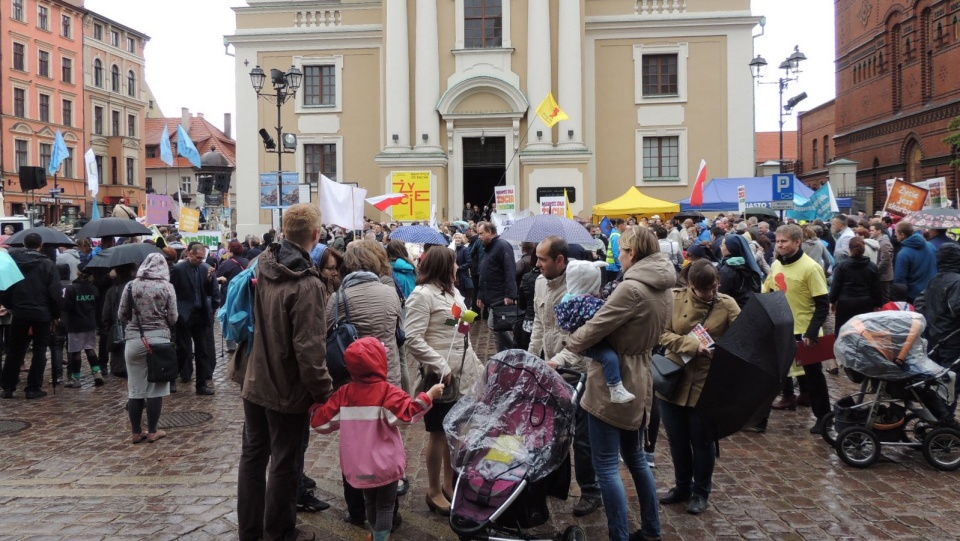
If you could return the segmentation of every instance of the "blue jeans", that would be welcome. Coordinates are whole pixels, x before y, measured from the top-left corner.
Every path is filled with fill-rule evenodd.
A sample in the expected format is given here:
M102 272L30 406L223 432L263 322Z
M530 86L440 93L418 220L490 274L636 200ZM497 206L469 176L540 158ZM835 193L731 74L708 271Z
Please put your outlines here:
M716 459L714 443L705 436L706 432L701 414L695 408L683 406L660 400L660 412L662 421L666 429L675 473L675 485L680 490L708 497L712 489L712 477Z
M611 347L604 340L587 349L584 354L597 362L601 364L608 387L621 383L622 379L620 371L620 360L615 350Z
M629 541L630 534L628 520L626 494L619 470L618 454L622 456L625 463L632 476L640 504L641 532L647 537L661 537L661 529L655 481L653 474L646 462L642 446L643 430L624 430L613 426L588 413L588 419L593 462L599 484L608 524L608 532L610 541Z

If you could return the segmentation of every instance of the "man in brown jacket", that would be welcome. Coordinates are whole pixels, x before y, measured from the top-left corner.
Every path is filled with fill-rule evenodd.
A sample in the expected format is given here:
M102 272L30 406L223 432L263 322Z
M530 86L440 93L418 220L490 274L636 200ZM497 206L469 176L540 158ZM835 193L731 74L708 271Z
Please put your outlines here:
M241 392L245 419L238 485L238 507L239 539L273 541L314 538L296 529L297 498L301 467L299 463L311 404L328 400L334 389L324 361L326 336L324 321L326 290L310 257L310 252L319 240L321 223L318 207L299 203L290 207L284 214L283 224L284 240L270 246L259 258L254 310L255 332ZM270 466L269 481L265 478L268 461Z

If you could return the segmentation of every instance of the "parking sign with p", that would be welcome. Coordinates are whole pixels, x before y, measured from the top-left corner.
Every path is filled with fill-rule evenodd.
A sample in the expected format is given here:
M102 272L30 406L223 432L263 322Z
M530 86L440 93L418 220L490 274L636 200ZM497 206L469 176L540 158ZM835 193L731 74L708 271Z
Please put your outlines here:
M773 177L773 201L793 201L794 197L794 175L790 174L775 174Z

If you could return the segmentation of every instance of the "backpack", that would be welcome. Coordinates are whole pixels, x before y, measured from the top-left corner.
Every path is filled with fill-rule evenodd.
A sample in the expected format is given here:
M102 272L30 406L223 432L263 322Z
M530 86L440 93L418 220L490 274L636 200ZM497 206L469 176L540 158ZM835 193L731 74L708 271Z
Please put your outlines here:
M230 281L224 301L220 307L217 316L220 323L223 338L239 343L246 341L250 350L255 329L255 318L253 309L255 300L255 286L257 260L255 259L240 273Z

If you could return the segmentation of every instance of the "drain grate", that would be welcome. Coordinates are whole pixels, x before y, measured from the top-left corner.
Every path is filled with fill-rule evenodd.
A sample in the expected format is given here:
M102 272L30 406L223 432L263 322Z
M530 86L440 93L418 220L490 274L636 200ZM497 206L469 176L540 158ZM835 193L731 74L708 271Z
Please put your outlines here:
M159 428L172 428L187 427L201 424L210 421L213 417L210 413L193 411L188 411L184 412L164 412L161 416L159 424Z
M0 436L14 434L24 430L32 426L29 422L17 420L4 420L0 419Z

